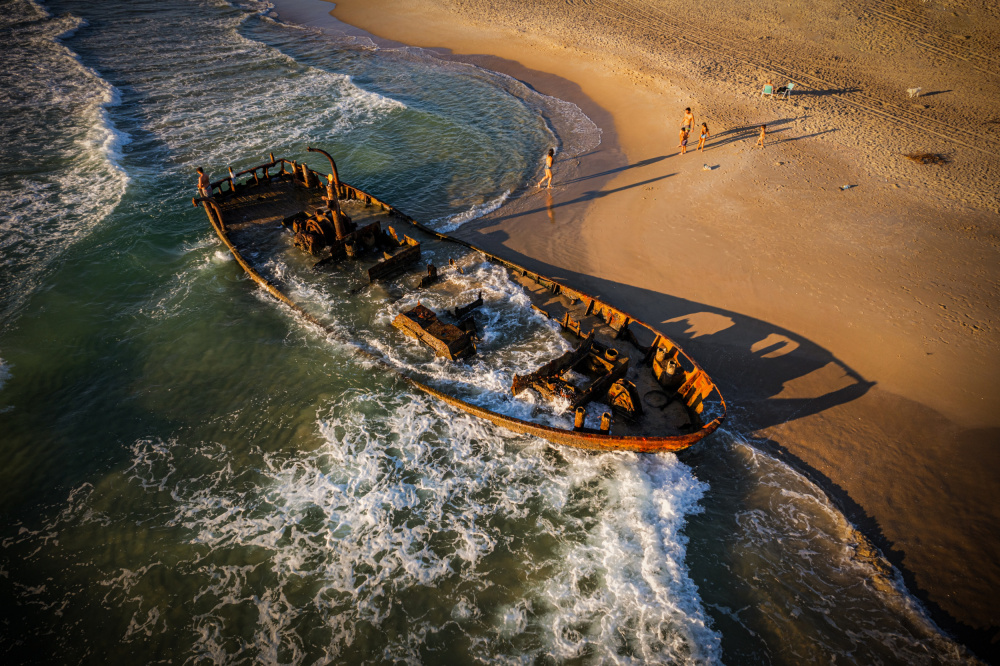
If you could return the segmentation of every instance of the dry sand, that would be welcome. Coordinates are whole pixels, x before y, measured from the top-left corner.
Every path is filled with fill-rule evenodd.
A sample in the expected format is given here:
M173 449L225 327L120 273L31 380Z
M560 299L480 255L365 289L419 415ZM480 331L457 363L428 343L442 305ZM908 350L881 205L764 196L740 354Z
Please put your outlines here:
M608 299L646 321L660 323L709 371L733 406L729 428L746 433L821 484L862 531L886 554L943 627L988 659L1000 649L1000 507L1000 334L1000 158L1000 9L981 0L955 0L783 3L767 0L700 3L610 0L340 0L333 15L376 36L418 46L443 48L463 59L512 74L542 92L576 102L605 132L600 150L572 163L556 161L554 193L526 196L459 230L459 236ZM713 132L706 151L679 155L675 145L684 107ZM787 101L761 98L761 85L766 79L798 85ZM941 153L949 164L924 166L902 156L912 152ZM771 130L765 149L753 148L762 121Z

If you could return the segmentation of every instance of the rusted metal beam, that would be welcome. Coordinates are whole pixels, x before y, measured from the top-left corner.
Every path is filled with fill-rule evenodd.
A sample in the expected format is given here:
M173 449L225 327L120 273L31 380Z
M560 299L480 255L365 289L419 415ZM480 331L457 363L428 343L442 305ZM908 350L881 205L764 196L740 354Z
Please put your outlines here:
M515 374L511 388L512 394L516 396L524 390L541 381L560 374L577 363L589 354L594 344L593 331L580 345L577 349L568 351L559 357L548 362L532 373L523 376Z
M466 305L455 307L452 313L455 319L463 319L467 314L480 307L484 304L484 302L481 291L480 291L476 300Z
M419 260L421 250L419 242L405 235L403 243L404 249L393 254L386 253L384 259L369 269L368 274L370 282L386 278L407 269Z
M406 334L419 340L434 349L437 355L456 360L474 354L476 349L470 332L464 331L456 326L440 321L433 311L419 303L409 311L399 313L392 323L397 328Z

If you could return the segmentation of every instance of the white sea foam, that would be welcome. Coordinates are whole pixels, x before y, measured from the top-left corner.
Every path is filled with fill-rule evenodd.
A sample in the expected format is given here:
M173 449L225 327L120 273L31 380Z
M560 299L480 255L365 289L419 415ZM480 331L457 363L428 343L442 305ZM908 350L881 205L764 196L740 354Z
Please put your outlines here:
M209 581L193 594L217 601L186 625L200 652L222 662L304 652L294 629L306 616L321 617L328 639L322 647L326 659L334 659L375 629L388 659L418 662L421 645L447 622L458 622L471 641L474 659L531 660L546 655L595 655L598 661L705 663L718 657L718 635L709 629L684 565L685 538L678 533L704 488L673 455L643 458L628 454L593 455L568 451L559 463L545 454L547 446L537 440L513 438L470 416L455 414L426 397L354 388L337 400L316 424L326 443L310 453L262 454L249 467L224 447L146 440L135 443L130 477L144 488L170 494L173 514L166 523L183 529L191 545L205 552L231 552L224 563L209 557L185 564L198 579ZM128 632L151 632L163 614L135 599L131 591L146 577L160 575L155 564L150 569L128 569L104 581L111 597L136 610ZM383 634L378 627L393 624L401 606L422 603L428 592L446 613L440 620L435 612L410 615L406 633ZM233 632L231 610L248 606L258 609L250 643L240 647L221 639ZM521 576L495 568L509 554L520 563ZM237 551L260 553L249 566L232 561ZM275 582L258 595L253 579L264 573ZM289 595L306 584L312 591L295 603Z
M752 634L766 627L790 628L782 631L781 657L809 663L838 653L871 664L884 658L905 663L969 663L962 649L941 633L921 604L907 591L900 573L857 531L819 488L785 463L759 451L739 437L723 431L716 445L735 447L736 462L752 482L747 498L735 513L736 529L727 535L728 560L750 595L733 601L742 605L752 598L760 616L750 618L744 609L721 608ZM772 583L782 581L777 589Z
M29 294L34 277L71 244L94 228L118 205L129 180L120 164L122 147L129 139L111 123L108 109L120 103L119 93L93 69L83 65L77 55L63 44L84 22L69 14L53 18L40 4L17 0L0 23L0 32L7 42L18 42L19 48L10 51L0 76L0 101L10 113L0 128L0 159L14 167L6 176L0 176L0 242L4 278L0 282L8 299L2 306L9 312Z
M517 91L518 96L530 101L541 112L550 132L559 139L561 150L566 156L577 157L598 147L602 139L602 129L574 103L541 93L529 88L522 82L508 75L490 71L489 73L497 79L505 81L507 86Z
M511 194L511 190L506 190L503 194L491 200L473 206L467 210L444 218L439 218L431 221L431 226L436 229L443 232L449 232L459 228L462 224L481 217L490 213L500 208L507 200Z
M239 30L249 16L265 11L264 3L240 3L247 12L226 20L223 40L204 53L192 52L188 45L156 43L136 46L147 57L178 61L184 69L197 72L210 69L211 75L196 75L174 82L174 93L160 100L157 117L151 119L148 129L169 147L178 162L188 165L225 165L236 156L252 159L278 147L303 145L315 141L317 128L322 128L324 136L344 134L352 129L381 121L390 115L406 109L405 104L388 96L365 90L354 84L350 76L303 64L275 48L242 35ZM136 84L140 92L157 95L160 83L154 79ZM226 142L216 141L217 136L227 136Z

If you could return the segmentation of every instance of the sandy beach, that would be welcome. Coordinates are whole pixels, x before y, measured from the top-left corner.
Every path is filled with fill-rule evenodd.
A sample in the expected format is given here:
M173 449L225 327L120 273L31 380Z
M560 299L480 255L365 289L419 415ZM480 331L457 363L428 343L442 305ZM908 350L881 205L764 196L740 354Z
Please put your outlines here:
M541 92L574 102L604 131L601 148L572 163L557 159L552 193L528 193L457 232L470 241L610 300L644 320L659 323L699 359L734 407L728 427L789 462L823 487L851 520L901 570L909 590L926 604L936 622L986 659L998 657L1000 616L993 599L1000 590L998 480L1000 469L1000 340L996 307L1000 301L1000 107L1000 11L985 2L821 3L804 10L768 1L692 7L666 0L642 5L621 1L517 3L504 0L339 0L333 16L380 38L428 48L514 76ZM676 148L684 107L712 133L704 153L696 150L696 133L685 156ZM763 98L762 86L796 84L788 99ZM910 153L940 153L947 164L922 164L904 157ZM762 123L770 130L763 148L754 146Z

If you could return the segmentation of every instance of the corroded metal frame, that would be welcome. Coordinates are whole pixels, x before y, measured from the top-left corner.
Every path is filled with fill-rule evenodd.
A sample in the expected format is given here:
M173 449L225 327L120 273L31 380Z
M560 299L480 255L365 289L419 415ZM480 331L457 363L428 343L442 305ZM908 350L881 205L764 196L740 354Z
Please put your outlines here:
M191 199L195 206L202 204L214 230L250 278L304 320L318 327L329 335L354 346L358 352L393 372L415 388L460 410L515 432L540 437L556 444L591 450L621 450L646 453L673 452L687 448L717 430L726 418L727 410L725 400L706 372L673 341L654 327L607 303L479 248L468 242L430 229L368 193L335 179L338 198L359 200L370 206L378 206L390 216L409 224L438 239L466 247L551 291L588 304L587 312L600 317L621 336L636 344L635 337L628 327L633 324L643 327L656 338L646 351L647 359L660 349L673 359L684 359L692 370L682 369L685 379L677 391L686 406L697 414L702 414L704 400L715 393L722 413L692 433L666 436L624 436L594 432L568 430L535 423L498 413L439 391L409 376L380 357L369 352L311 315L260 274L246 261L230 239L214 194L226 199L237 191L260 184L260 171L267 180L269 169L281 164L281 173L285 173L285 164L297 166L294 162L281 158L276 160L272 153L270 162L250 168L211 184L212 197ZM298 181L306 187L323 181L318 172L311 172L303 163L302 168L305 178ZM234 178L251 173L253 180L238 185ZM224 192L221 185L229 183L229 190ZM294 167L290 173L298 176Z

